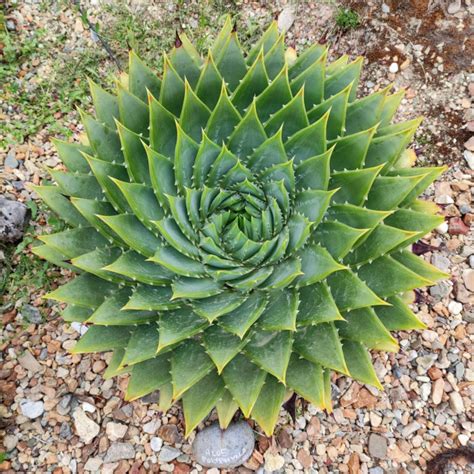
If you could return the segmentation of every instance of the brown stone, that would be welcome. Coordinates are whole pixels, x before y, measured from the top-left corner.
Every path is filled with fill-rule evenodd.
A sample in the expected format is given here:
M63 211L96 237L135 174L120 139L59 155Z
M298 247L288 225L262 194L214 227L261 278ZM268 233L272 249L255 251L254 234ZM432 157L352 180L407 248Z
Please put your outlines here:
M360 459L358 454L354 452L350 455L350 457L348 463L348 469L349 474L359 474L360 472Z
M168 425L163 425L159 430L159 435L164 441L169 443L171 444L175 444L181 441L182 438L180 434L176 425L172 424L166 424Z
M282 448L287 449L291 448L293 444L292 440L288 432L284 429L282 429L279 433L277 439L278 443Z
M459 217L454 217L450 219L449 220L449 233L452 235L464 235L468 233L469 231L469 227L464 224L463 220Z
M301 463L304 468L307 469L311 468L313 465L313 459L311 455L304 449L300 449L298 452L297 456L297 460Z
M442 377L443 373L442 372L438 367L432 366L427 372L431 380L436 380Z
M369 392L364 386L359 392L357 400L355 404L353 405L357 408L363 408L374 409L377 402L377 397L376 397Z
M173 473L178 474L187 474L191 471L191 467L188 465L183 463L177 462L174 464L175 466Z

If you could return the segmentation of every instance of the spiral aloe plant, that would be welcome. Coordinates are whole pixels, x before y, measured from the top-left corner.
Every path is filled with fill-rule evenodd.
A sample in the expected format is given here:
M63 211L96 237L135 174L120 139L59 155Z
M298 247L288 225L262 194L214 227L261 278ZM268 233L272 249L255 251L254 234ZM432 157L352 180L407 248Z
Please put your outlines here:
M297 56L273 23L247 55L242 49L229 18L204 59L182 33L170 54L164 56L162 78L131 53L127 81L119 80L114 95L90 82L96 117L81 113L87 137L85 145L55 141L65 168L49 170L56 185L37 186L36 191L69 227L62 232L42 236L36 254L79 274L74 279L46 296L67 305L63 312L64 320L85 322L89 328L74 348L74 353L113 351L105 377L130 373L126 398L132 400L159 389L162 410L181 398L188 435L216 406L221 425L225 428L239 407L244 416L254 418L268 435L273 432L285 394L294 392L319 407L330 409L330 380L332 370L380 388L368 350L397 351L397 342L389 332L424 327L407 306L412 289L430 284L445 276L407 248L443 221L431 204L416 198L444 170L440 168L414 168L405 150L420 120L391 123L404 91L391 94L389 86L363 98L355 98L363 58L350 62L346 56L328 64L326 46L315 44Z

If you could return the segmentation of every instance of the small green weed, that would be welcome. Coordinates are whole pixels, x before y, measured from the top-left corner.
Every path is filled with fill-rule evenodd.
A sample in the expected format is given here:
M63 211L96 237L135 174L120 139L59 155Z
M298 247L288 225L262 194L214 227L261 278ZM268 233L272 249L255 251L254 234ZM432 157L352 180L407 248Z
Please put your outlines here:
M360 18L357 12L349 8L339 8L336 14L335 21L338 27L344 30L348 30L357 28L360 24Z

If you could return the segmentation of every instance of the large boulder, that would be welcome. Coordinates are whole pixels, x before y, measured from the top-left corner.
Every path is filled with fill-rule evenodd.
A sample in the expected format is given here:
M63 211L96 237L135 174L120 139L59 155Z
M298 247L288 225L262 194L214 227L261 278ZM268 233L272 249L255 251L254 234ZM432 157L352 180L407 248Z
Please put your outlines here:
M14 243L22 238L30 217L30 211L23 203L6 199L0 197L0 242L5 243Z

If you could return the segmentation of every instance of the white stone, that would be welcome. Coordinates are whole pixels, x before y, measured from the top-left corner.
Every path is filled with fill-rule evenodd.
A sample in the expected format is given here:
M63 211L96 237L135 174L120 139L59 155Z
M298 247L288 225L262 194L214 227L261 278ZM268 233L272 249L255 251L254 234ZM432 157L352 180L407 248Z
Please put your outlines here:
M390 65L389 70L389 72L393 74L397 73L399 69L398 63L394 62Z
M152 437L150 441L150 445L151 449L155 452L159 452L161 449L163 445L163 440L159 437Z
M100 429L99 425L89 418L84 411L80 408L76 408L73 414L74 424L76 432L81 439L85 444L89 444L99 433Z
M158 421L154 420L155 421L151 421L143 425L143 430L145 433L153 435L157 430L159 428L160 424Z
M443 379L439 377L434 383L432 389L432 398L433 404L437 405L441 403L443 394L444 392L444 386L445 384Z
M468 444L469 440L470 439L468 435L464 434L459 434L458 437L458 439L460 443L462 446L466 446Z
M16 446L18 442L18 437L13 435L5 435L4 439L3 440L3 444L7 452L12 451Z
M106 431L108 438L112 441L116 441L124 437L126 433L128 428L127 425L121 424L123 423L108 422L106 426Z
M26 399L20 402L20 406L21 412L24 416L30 419L34 419L40 417L44 412L44 403L41 401L33 401Z
M474 170L474 153L468 150L465 150L463 154L466 161L468 165L471 170Z
M463 308L463 307L462 303L453 300L449 302L448 307L449 312L454 315L458 315L462 312Z
M102 465L103 464L103 460L97 457L92 457L87 460L87 461L84 467L85 470L92 471L98 471Z
M450 406L453 411L457 414L463 413L465 410L464 403L461 396L458 392L454 391L450 393Z
M295 6L290 4L284 8L281 12L278 17L277 24L278 22L278 28L280 32L284 32L288 31L293 24L295 19Z
M86 412L90 413L94 413L96 410L95 406L87 402L83 402L82 405L83 410Z
M448 232L449 226L447 222L446 221L437 226L435 230L439 233L441 234L445 234ZM474 163L473 164L474 166Z
M272 453L270 451L266 451L264 455L265 463L264 467L265 471L272 472L282 469L285 463L285 459L281 455Z

